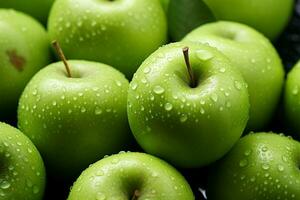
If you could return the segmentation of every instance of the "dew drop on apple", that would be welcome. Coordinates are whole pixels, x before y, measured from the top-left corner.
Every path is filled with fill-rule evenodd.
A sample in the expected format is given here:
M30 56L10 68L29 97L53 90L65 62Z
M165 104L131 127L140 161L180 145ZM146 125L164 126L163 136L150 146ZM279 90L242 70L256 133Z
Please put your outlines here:
M180 118L180 122L184 123L185 122L187 121L188 117L186 115L182 115Z
M278 170L281 172L285 171L284 170L284 166L282 165L278 165Z
M298 86L295 86L292 91L292 94L296 96L297 94L298 96L299 90Z
M218 96L214 93L213 95L212 93L211 99L215 102L219 101L218 100Z
M38 186L33 186L33 190L32 188L33 194L38 194L40 190Z
M171 111L173 109L173 105L170 103L166 103L164 107L166 111Z
M234 83L235 87L237 90L241 90L242 86L242 85L239 81L235 81Z
M150 73L151 69L150 67L147 67L142 71L146 74Z
M162 87L158 85L154 87L153 92L156 94L163 94L165 91L166 90Z
M248 160L247 159L243 159L239 162L239 166L242 167L246 167L248 164Z
M98 192L96 196L96 200L106 200L106 196L104 194L100 192Z
M85 107L81 107L81 112L84 113L86 112L86 108Z
M138 86L137 83L133 82L132 81L131 88L132 90L136 90Z
M206 50L197 50L196 52L196 56L201 60L206 61L212 59L214 56L212 53Z
M5 180L0 183L0 188L3 189L7 189L12 185L7 181Z
M95 111L95 115L101 115L103 111L102 110L101 108L97 107L96 107Z
M118 80L116 80L115 82L117 86L120 86L118 87L122 86L122 83Z
M262 167L264 170L268 170L270 168L269 164L264 163L262 166Z
M221 69L220 67L220 72L223 73L227 70L223 67Z

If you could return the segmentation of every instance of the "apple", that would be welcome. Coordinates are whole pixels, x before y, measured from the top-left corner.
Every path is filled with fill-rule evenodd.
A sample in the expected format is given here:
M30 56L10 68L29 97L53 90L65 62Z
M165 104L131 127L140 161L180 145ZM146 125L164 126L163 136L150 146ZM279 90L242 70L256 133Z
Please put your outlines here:
M211 46L216 48L227 56L238 70L240 71L249 87L248 87L250 98L250 118L248 122L247 129L251 131L260 130L267 126L271 119L280 99L280 97L284 82L284 68L278 54L270 41L257 31L250 27L239 23L222 21L201 26L190 33L182 41L190 41L209 44Z
M215 21L222 20L234 21L246 24L256 29L261 32L267 37L272 40L275 40L282 32L288 23L293 11L294 5L294 0L254 0L250 1L236 0L171 0L169 8L169 27L173 40L178 41L193 28L213 20Z
M284 105L286 124L291 130L291 132L298 136L299 138L300 134L300 128L298 120L300 115L300 107L299 103L300 99L300 85L299 81L300 77L300 62L298 62L294 68L288 73L286 82L285 86L284 97Z
M300 182L299 167L300 143L288 137L281 135L270 133L257 133L248 135L241 139L227 155L223 159L216 163L215 168L211 171L208 189L208 199L213 200L264 200L287 199L291 200L300 198Z
M18 112L18 124L20 129L30 138L40 151L45 161L47 167L52 174L67 178L72 178L84 169L90 164L98 160L107 154L115 153L127 147L131 140L131 134L129 129L126 109L128 82L124 75L113 68L104 64L87 61L72 60L68 61L64 60L68 65L70 74L68 74L63 63L60 62L49 65L36 74L26 87L21 97Z
M146 152L160 157L177 166L186 168L195 167L200 167L211 163L222 157L225 153L229 151L234 144L241 136L247 123L249 110L249 100L246 85L242 77L225 56L215 49L207 45L185 42L166 45L155 52L141 65L130 84L128 95L128 116L131 129L137 141ZM187 46L190 50L190 57L187 53Z
M0 0L0 8L12 8L26 13L32 16L37 19L42 23L45 24L47 23L48 15L49 12L54 0L25 0L27 1L21 0Z
M51 39L59 41L67 57L71 59L82 59L96 61L108 64L116 68L125 74L130 79L143 60L159 47L165 43L167 39L167 29L166 16L159 0L123 0L113 1L103 0L99 1L91 0L57 0L54 4L49 17L48 29Z
M17 129L9 125L0 122L0 148L1 164L0 187L0 200L42 200L43 195L46 181L46 176L43 161L37 149L27 137L21 132Z
M215 17L213 15L210 10L202 0L170 0L169 4L168 13L168 23L169 33L173 41L179 41L188 33L199 26L206 23L215 21Z
M168 10L168 8L170 0L160 0L161 3L166 13Z
M110 156L99 161L92 165L82 173L72 187L68 200L77 200L81 199L90 200L98 199L117 200L126 199L135 200L139 199L172 200L194 200L195 198L189 185L182 175L174 168L164 161L153 156L142 153L121 153L121 154Z
M254 0L250 1L232 0L203 0L211 10L213 14L217 20L223 20L234 21L246 24L254 28L262 33L271 40L275 40L281 33L284 29L293 13L294 4L294 0Z
M0 9L0 58L1 62L0 73L0 120L2 121L15 114L15 111L17 107L19 96L30 79L38 70L47 65L50 61L50 52L48 43L49 43L46 31L39 23L32 18L22 13L7 9Z

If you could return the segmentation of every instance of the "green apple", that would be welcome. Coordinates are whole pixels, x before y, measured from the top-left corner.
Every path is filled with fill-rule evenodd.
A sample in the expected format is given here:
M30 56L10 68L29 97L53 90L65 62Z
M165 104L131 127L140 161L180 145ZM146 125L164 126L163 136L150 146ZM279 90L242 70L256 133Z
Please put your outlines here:
M299 119L300 115L300 103L299 105L300 99L300 82L299 84L300 76L300 62L298 62L296 66L289 72L287 76L287 80L285 85L284 98L284 103L285 117L287 124L288 127L291 128L293 133L299 137L300 135L300 127L298 119Z
M202 0L170 0L169 4L168 13L168 23L169 33L173 41L179 41L188 33L199 26L206 23L215 21L215 17L213 15L210 10Z
M101 62L108 64L118 69L125 74L130 79L143 60L159 47L165 43L167 38L167 29L166 16L159 0L120 0L116 1L102 0L98 1L92 0L57 0L54 4L50 14L48 28L51 39L59 41L67 57L73 59L83 59Z
M216 22L201 26L190 33L182 41L190 41L209 44L211 46L216 48L227 56L231 60L234 65L242 74L247 83L250 96L250 118L247 127L250 130L260 130L267 125L272 117L280 98L281 93L284 82L284 69L280 57L271 43L261 34L250 27L242 24L223 21L225 22Z
M178 41L193 28L208 22L209 21L225 20L243 23L251 26L261 32L271 40L275 40L281 33L289 22L294 6L294 0L253 0L249 1L239 0L171 0L169 8L169 29L173 40Z
M15 128L6 124L0 122L0 151L1 163L0 186L0 200L42 200L43 195L46 181L46 176L43 161L39 153L36 148L28 138L21 132Z
M170 0L160 0L161 3L166 13L168 10L168 8Z
M189 185L182 175L174 168L164 161L150 155L142 153L123 153L105 158L97 162L84 171L75 183L71 190L68 200L93 200L97 199L102 200L123 200L127 199L134 200L142 199L149 200L194 200L195 198Z
M210 181L208 189L208 199L213 200L273 200L278 199L295 200L300 198L300 178L299 169L300 143L288 137L281 135L269 133L257 133L248 135L241 139L227 155L222 160L217 163L215 167L211 172Z
M0 8L12 8L26 13L32 16L40 21L41 23L46 24L48 18L48 14L52 5L54 1L55 0L25 0L27 1L21 0L0 0Z
M63 177L72 178L85 168L90 164L98 160L107 154L115 153L127 147L130 142L131 136L129 129L126 109L128 82L122 74L113 68L103 64L92 62L71 60L69 63L72 77L68 77L62 62L55 63L48 66L35 75L25 89L20 100L18 113L19 127L33 142L41 152L46 164L50 171Z
M276 39L281 33L287 25L292 14L293 9L295 4L294 0L254 0L250 1L232 0L203 0L207 5L218 20L223 20L234 21L246 24L254 28L262 33L267 37L272 40Z
M47 34L43 27L36 21L32 18L26 15L16 11L4 9L0 9L0 87L0 119L3 120L10 115L14 115L16 110L19 97L25 86L32 76L41 68L47 65L50 61L50 54Z
M130 126L137 141L146 152L163 158L176 166L185 167L200 167L211 163L222 157L225 153L229 151L234 144L240 137L247 123L249 110L249 100L246 85L242 77L225 56L215 49L206 45L185 42L166 45L155 52L141 65L130 84L130 88L128 94L128 113ZM190 66L193 70L195 85L190 86L190 79L183 53L183 47L190 47Z

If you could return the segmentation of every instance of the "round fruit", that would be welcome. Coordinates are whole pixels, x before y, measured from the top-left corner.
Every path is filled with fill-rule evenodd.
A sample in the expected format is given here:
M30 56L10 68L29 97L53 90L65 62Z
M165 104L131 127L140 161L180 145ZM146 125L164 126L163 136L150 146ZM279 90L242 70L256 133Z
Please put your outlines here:
M39 23L32 18L26 15L16 11L4 9L0 9L0 67L0 96L1 94L0 103L0 119L3 119L15 113L20 95L27 83L36 72L50 62L50 58L49 43L46 31L44 29Z
M148 153L161 157L174 164L181 167L200 167L211 163L222 157L225 153L229 151L236 141L240 138L248 120L249 108L248 92L244 81L241 75L234 69L233 65L225 56L215 49L206 45L185 42L166 45L155 52L141 65L130 84L130 88L128 94L128 113L130 125L134 135L141 146ZM187 68L183 54L183 48L187 46L190 50L190 64L195 76L196 82L195 86L191 86Z
M88 169L83 172L74 185L69 196L68 200L78 200L83 199L87 200L102 199L112 200L123 199L138 200L136 199L159 200L194 200L194 197L190 187L184 177L171 166L162 160L146 154L140 153L121 153L123 154L114 155L103 159L90 166Z

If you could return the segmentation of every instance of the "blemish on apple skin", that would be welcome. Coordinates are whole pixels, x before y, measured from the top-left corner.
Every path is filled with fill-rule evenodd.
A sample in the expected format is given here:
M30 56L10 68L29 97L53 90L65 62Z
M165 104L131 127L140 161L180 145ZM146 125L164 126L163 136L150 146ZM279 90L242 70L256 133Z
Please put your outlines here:
M12 50L7 50L6 53L9 58L11 64L20 72L24 70L24 65L25 67L26 62L25 58L17 54L16 50L14 49Z

